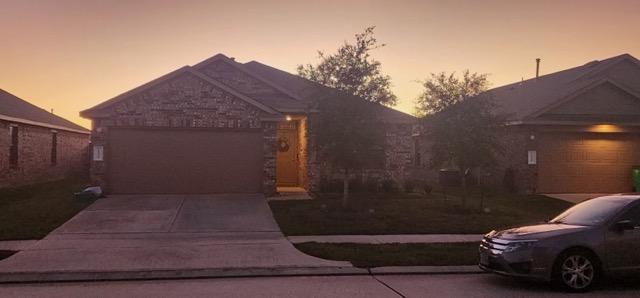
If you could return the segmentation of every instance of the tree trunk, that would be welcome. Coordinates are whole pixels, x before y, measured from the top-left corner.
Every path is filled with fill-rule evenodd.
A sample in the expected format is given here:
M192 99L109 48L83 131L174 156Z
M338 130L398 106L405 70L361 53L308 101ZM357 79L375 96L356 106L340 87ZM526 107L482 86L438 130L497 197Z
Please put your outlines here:
M343 190L342 203L342 207L345 208L348 206L349 190L349 173L348 169L345 169L344 171L343 184Z
M467 199L467 180L466 171L465 167L460 167L460 169L462 176L462 187L463 185L462 203L463 207L466 207Z

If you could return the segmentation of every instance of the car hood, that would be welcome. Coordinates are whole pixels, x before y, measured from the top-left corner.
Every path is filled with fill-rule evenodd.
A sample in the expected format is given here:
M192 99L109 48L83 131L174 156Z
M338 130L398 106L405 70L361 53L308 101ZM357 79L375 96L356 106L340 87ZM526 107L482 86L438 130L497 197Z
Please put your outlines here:
M525 226L503 230L490 233L489 237L496 237L506 239L535 239L549 237L581 231L590 228L587 226L571 225L567 224L553 223L544 223L546 224L541 224Z

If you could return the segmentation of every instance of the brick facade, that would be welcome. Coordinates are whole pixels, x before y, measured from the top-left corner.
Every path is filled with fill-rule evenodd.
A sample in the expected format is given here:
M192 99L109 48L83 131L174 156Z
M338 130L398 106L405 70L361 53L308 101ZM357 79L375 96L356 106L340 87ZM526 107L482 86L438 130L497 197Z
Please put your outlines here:
M238 129L261 129L264 137L263 155L264 159L264 190L268 195L276 191L277 121L283 121L286 115L298 123L298 180L300 185L310 191L318 191L321 177L336 175L327 164L318 158L315 146L314 118L319 114L312 107L317 98L311 95L302 99L298 93L287 88L292 81L277 85L263 76L257 75L246 67L223 55L217 55L191 67L187 66L152 82L135 89L111 101L102 104L81 113L85 117L93 119L92 142L97 146L103 146L105 161L91 161L91 178L108 189L108 140L110 128L117 127L142 128L146 127L165 128L205 128L233 130ZM393 120L384 119L386 130L385 162L378 169L366 170L358 177L365 179L372 176L379 180L392 180L399 186L412 175L413 155L412 124L397 124L411 122L413 117L389 109L380 112ZM329 91L318 91L318 98L325 95L320 93ZM312 84L309 88L318 88Z
M505 152L498 161L498 165L496 169L496 173L492 175L494 177L493 182L497 185L503 184L503 180L507 169L513 170L514 176L515 188L516 192L530 194L537 193L537 179L538 172L537 165L528 165L528 150L537 150L538 136L535 128L521 127L507 127L502 137L502 144Z
M264 156L263 191L268 194L275 192L276 127L274 122L261 120L262 112L247 102L229 93L190 73L185 73L133 95L100 110L100 117L93 118L92 137L92 143L96 146L103 146L105 157L108 157L108 139L109 129L113 127L147 128L203 128L233 130L255 129L263 131L264 144L262 149ZM91 176L92 180L108 189L107 172L108 158L102 161L91 161Z
M0 188L21 186L26 185L63 179L72 175L84 174L87 170L87 151L89 144L89 135L61 130L54 130L57 134L56 163L52 164L52 129L33 125L0 121L0 171ZM18 133L18 158L17 167L13 168L10 165L10 153L11 137L9 132L11 125L17 125Z
M538 136L535 128L529 127L513 126L515 127L507 127L500 133L499 137L500 143L504 151L497 156L497 163L492 168L477 170L475 174L477 179L481 177L483 185L497 189L505 189L505 175L509 168L513 174L515 191L522 193L536 193L538 172L537 165L529 165L527 152L530 150L537 150ZM431 144L428 139L420 138L421 168L415 175L426 181L428 183L433 186L439 185L439 180L438 169L433 169L429 167L429 161L431 157L429 152Z
M405 181L420 179L421 177L417 170L415 165L414 136L416 125L412 124L386 123L383 126L385 130L385 135L384 162L377 168L367 168L355 171L350 174L351 179L356 179L360 182L365 183L368 181L376 181L379 186L385 181L389 181L393 183L395 187L401 189ZM320 191L322 180L341 180L343 177L341 170L333 168L328 163L318 159L314 139L313 127L307 123L308 146L309 150L307 164L307 170L308 182L304 186L310 191L315 192Z

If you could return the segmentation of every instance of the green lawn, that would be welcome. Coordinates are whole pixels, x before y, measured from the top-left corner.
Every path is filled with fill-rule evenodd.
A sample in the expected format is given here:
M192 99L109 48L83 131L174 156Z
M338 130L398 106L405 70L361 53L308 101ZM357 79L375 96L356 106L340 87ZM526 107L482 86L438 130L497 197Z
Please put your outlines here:
M271 201L270 206L280 227L286 235L397 234L481 234L497 228L539 222L550 218L572 205L570 203L542 196L532 196L497 194L485 197L482 210L478 194L469 195L463 208L461 197L448 194L446 201L440 192L428 195L397 193L393 194L377 193L370 194L359 193L353 194L347 209L341 207L340 194L319 194L314 200L298 201Z
M442 266L465 265L476 265L478 262L478 247L479 243L450 243L446 244L442 243L435 244L331 244L310 242L306 243L297 244L296 248L307 254L321 258L326 259L351 262L354 266L368 268L386 266Z
M0 189L0 240L13 240L40 239L56 228L93 202L93 200L77 200L73 199L73 193L82 189L86 184L86 179L70 179L66 180L45 183L10 189Z
M8 258L17 252L14 251L0 250L0 260L2 260Z

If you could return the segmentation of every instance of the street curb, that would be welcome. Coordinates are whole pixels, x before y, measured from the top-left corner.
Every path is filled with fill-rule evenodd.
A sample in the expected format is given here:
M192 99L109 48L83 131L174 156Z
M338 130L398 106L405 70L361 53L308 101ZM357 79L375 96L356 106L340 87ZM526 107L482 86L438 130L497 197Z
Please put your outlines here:
M374 275L390 275L423 274L471 274L486 273L478 267L474 265L475 266L398 266L378 267L369 269L370 273Z
M257 268L221 268L199 269L163 270L117 271L92 272L84 271L30 272L6 272L0 273L0 284L17 283L75 282L109 281L144 280L198 279L210 278L271 277L304 276L334 276L357 275L386 275L419 274L471 274L484 273L476 266L412 266L410 267L379 267L370 269L350 267L279 267Z
M36 272L4 272L0 273L0 284L7 283L33 283L56 282L104 281L145 280L182 279L215 278L254 277L300 276L343 275L367 275L370 273L365 269L350 267L270 267L266 268L209 268L205 269L153 270L125 271L70 271Z

